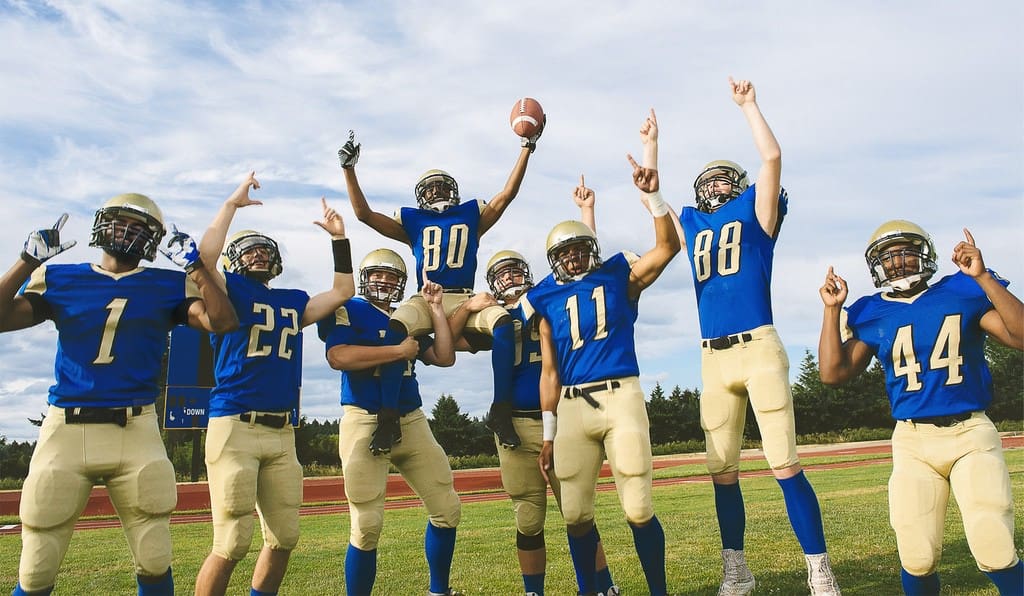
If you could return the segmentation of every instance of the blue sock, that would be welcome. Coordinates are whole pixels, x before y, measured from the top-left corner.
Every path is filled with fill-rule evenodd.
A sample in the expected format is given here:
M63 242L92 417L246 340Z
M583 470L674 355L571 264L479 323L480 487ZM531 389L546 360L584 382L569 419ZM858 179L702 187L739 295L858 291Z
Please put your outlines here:
M806 555L823 554L826 550L826 546L819 504L815 493L804 472L800 471L796 476L782 480L777 480L782 490L788 515L795 534L803 550Z
M250 596L277 596L278 592L266 592L258 590L252 586L250 589Z
M453 558L456 539L456 528L439 528L428 522L425 537L425 553L430 575L430 591L436 593L445 593L449 588L450 571Z
M607 566L602 569L596 571L596 579L598 592L606 593L614 584L610 571L610 568Z
M588 532L580 536L568 535L569 550L576 573L579 593L584 594L596 592L595 577L595 564L597 541L597 534L596 529L593 525Z
M513 373L515 358L515 345L514 328L510 319L509 324L498 325L493 331L493 341L491 355L493 374L494 402L506 402L511 403L513 397L514 377Z
M524 590L528 593L532 592L537 594L539 596L544 596L544 587L545 573L541 573L539 574L529 575L523 574Z
M366 551L357 548L349 543L344 564L346 591L350 596L369 596L374 585L377 566L377 549Z
M150 578L148 576L144 582L141 576L136 575L138 589L137 596L174 596L174 585L172 573L170 568L161 576Z
M905 570L901 568L901 579L903 590L906 596L938 596L940 589L940 581L938 573L933 573L929 575L920 577L911 575Z
M379 373L381 397L381 407L388 408L397 408L400 389L408 363L404 360L379 365ZM401 324L393 321L386 332L384 338L384 345L398 345L407 337L407 333L401 329Z
M1015 566L1005 569L996 571L986 572L985 573L997 588L1001 596L1024 594L1024 562L1019 560Z
M739 483L723 484L713 483L715 494L715 504L723 549L744 550L745 516L745 511L743 499Z
M12 592L12 596L28 596L28 593L21 587L19 581L16 586ZM52 593L54 586L51 586L43 590L33 592L33 595L48 596Z
M635 547L648 583L649 593L653 596L661 596L667 594L667 587L665 571L665 538L663 528L655 515L646 526L640 527L629 524L633 534Z

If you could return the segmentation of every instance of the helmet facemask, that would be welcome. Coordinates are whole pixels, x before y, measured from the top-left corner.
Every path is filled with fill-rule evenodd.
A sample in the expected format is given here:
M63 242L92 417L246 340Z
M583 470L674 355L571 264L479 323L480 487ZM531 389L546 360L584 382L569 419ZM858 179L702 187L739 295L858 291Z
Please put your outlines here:
M866 251L865 256L875 287L888 286L899 292L905 292L918 285L929 280L937 270L935 246L928 234L919 226L906 220L893 220L885 223L876 230Z
M283 271L283 265L278 244L272 238L256 232L247 232L239 235L227 244L223 253L226 263L224 268L228 271L265 283L278 276ZM253 262L253 255L260 250L266 254L262 262Z
M507 304L519 297L522 293L531 288L534 284L528 264L522 260L515 257L501 260L489 267L486 276L487 282L492 294L500 301Z
M708 164L694 182L695 199L698 211L709 213L713 213L730 201L741 195L749 186L746 172L731 162L721 161ZM722 190L722 183L728 184L728 190Z
M115 258L127 260L154 260L158 245L166 233L162 223L159 219L144 211L135 209L128 205L115 205L101 208L96 212L89 245L99 247Z
M562 282L578 279L584 275L600 267L602 263L599 253L599 248L596 238L582 236L569 239L550 248L547 253L549 263L556 279Z
M459 204L460 200L458 186L454 178L440 170L433 170L420 179L415 188L418 208L434 211L439 213Z
M398 303L403 299L407 276L405 272L393 267L385 265L375 265L362 268L359 274L359 294L371 302L390 304ZM396 281L392 282L381 279L371 280L371 275L376 272L390 273L396 277Z

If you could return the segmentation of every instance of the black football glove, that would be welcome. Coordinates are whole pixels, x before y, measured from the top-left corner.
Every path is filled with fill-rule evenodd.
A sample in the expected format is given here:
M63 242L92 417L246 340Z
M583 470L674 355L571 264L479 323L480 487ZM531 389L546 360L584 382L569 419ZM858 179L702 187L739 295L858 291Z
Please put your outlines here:
M521 137L521 147L528 147L531 153L535 151L537 142L541 136L546 126L547 116L545 114L540 126L535 134L530 137Z
M398 410L394 408L381 408L377 414L377 426L373 433L369 447L371 453L375 456L390 453L394 444L398 444L402 438L400 424L400 418Z
M350 130L348 140L338 152L340 164L343 169L348 169L354 167L358 162L361 146L361 144L355 142L354 130Z

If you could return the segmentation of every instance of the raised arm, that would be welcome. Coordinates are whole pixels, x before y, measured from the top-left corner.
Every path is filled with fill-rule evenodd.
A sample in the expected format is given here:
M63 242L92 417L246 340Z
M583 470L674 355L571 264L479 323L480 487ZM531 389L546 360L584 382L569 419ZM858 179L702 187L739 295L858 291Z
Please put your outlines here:
M331 235L334 266L333 284L331 289L314 296L308 302L301 321L301 326L305 327L333 313L345 302L355 295L355 290L350 243L345 234L344 222L339 213L328 205L324 197L322 197L323 220L312 222Z
M654 218L656 242L654 247L643 255L632 266L629 281L629 298L634 299L657 279L671 260L680 250L680 242L669 208L661 197L657 170L642 167L636 163L631 155L627 155L628 160L633 167L633 175L634 183L644 196L646 206Z
M354 132L350 130L348 140L338 152L339 159L345 178L347 191L352 208L358 220L368 225L379 233L387 237L411 246L410 240L403 227L392 218L386 215L372 210L369 206L359 184L354 167L358 161L361 148L361 144L355 142Z
M581 216L580 220L592 230L596 234L595 202L596 198L594 191L585 185L584 175L581 172L580 183L573 191L573 199L575 203L580 209Z
M823 383L830 385L842 384L853 378L865 370L871 359L872 355L870 348L864 343L854 338L842 342L840 329L842 308L848 294L847 284L830 266L823 286L818 290L824 304L824 314L819 342L819 375Z
M199 299L188 304L187 322L190 327L211 333L225 333L237 329L239 325L237 315L226 293L224 278L207 267L206 263L201 257L200 251L194 239L187 234L178 230L177 226L173 224L166 247L158 247L158 251L184 270L187 276L197 286Z
M562 387L558 371L557 357L553 340L551 327L547 319L541 317L539 328L542 364L539 387L541 407L544 424L544 430L542 450L538 458L538 465L546 481L550 481L549 474L553 469L553 441L556 430L555 415L560 398Z
M442 303L443 289L439 284L430 281L424 277L424 283L421 293L429 306L434 332L434 342L422 355L422 361L433 366L449 367L455 363L455 349L452 332Z
M251 205L262 205L261 201L252 200L249 196L249 192L260 188L260 184L255 177L255 172L251 170L236 189L224 202L207 229L199 243L199 253L203 261L211 266L211 271L214 271L224 248L228 230L237 210ZM223 289L224 281L220 275L215 274L211 277Z
M954 249L952 259L964 274L971 276L982 289L995 307L982 316L980 323L983 330L1005 346L1020 350L1024 349L1024 304L991 274L985 266L981 252L968 229L964 228L965 240L958 243Z
M529 146L524 145L510 174L503 189L496 194L485 206L481 213L479 225L479 235L481 236L489 230L498 220L518 193L525 174L532 150Z
M778 231L779 215L779 196L781 188L781 148L760 110L756 100L756 94L753 84L746 80L735 81L729 76L729 83L734 101L741 109L751 129L754 141L762 161L756 184L755 212L762 229L770 236L774 237Z
M659 130L655 112L652 107L648 116L642 124L640 130L640 136L643 147L643 167L652 170L658 170L658 144ZM686 245L685 236L677 213L670 206L669 211L681 248L685 249ZM641 200L646 208L650 210L646 195L642 193Z
M45 261L73 247L78 241L72 240L64 243L60 243L60 232L68 218L68 213L63 213L52 228L33 231L27 238L22 252L18 259L0 279L0 331L8 331L26 328L41 322L35 315L31 302L22 296L16 296L17 292L31 274Z

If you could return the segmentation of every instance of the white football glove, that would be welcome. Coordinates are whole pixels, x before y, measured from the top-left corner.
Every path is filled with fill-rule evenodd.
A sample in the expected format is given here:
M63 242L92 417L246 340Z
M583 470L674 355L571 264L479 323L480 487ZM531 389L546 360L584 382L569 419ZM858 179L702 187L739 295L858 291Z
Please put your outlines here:
M361 144L355 142L354 130L349 130L349 140L345 144L338 152L340 164L343 169L348 169L354 167L358 162L361 146Z
M76 239L61 244L60 239L60 231L69 217L67 213L63 213L52 228L34 231L30 233L24 244L24 249L21 255L25 261L37 266L51 258L69 249L77 244Z
M167 248L161 247L157 249L166 257L185 270L186 274L192 272L194 269L203 265L196 242L187 234L178 230L175 224L172 224L170 237L167 243Z
M541 136L546 126L547 116L545 114L540 126L535 134L530 137L521 137L521 147L525 147L529 148L531 154L535 151L537 142Z

